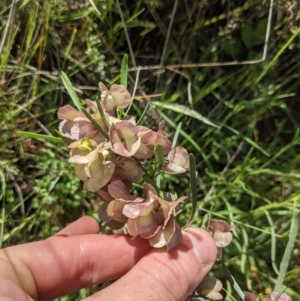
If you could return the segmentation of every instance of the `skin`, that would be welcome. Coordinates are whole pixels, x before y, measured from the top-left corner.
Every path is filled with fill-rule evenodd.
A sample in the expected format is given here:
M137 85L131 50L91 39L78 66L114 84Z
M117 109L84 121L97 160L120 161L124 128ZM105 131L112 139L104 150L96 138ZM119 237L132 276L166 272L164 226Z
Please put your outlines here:
M183 232L183 242L175 248L168 252L162 249L153 249L146 240L137 238L133 239L124 235L111 235L99 234L99 225L92 217L82 217L50 238L43 241L24 244L6 248L0 250L0 297L1 301L16 300L50 300L95 284L114 279L119 279L106 288L84 300L126 300L130 301L141 300L158 300L178 301L185 300L202 280L212 267L217 254L215 243L208 233L201 229L189 229Z

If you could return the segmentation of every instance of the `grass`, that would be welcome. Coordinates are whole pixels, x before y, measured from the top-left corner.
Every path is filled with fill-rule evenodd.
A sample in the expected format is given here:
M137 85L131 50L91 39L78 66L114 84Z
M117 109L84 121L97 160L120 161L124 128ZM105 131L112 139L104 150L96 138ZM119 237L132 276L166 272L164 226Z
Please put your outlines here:
M198 209L192 225L199 227L208 216L225 219L236 226L233 243L225 250L225 263L242 289L265 293L275 288L280 264L291 232L293 216L299 213L300 178L299 83L299 17L293 7L294 2L275 1L268 52L266 61L258 64L225 64L229 62L257 60L262 56L270 3L258 1L228 1L223 6L216 2L182 1L120 1L119 6L110 1L89 1L79 4L71 0L45 1L6 1L0 5L1 24L0 57L0 126L2 135L0 167L1 187L1 215L0 244L5 246L47 237L84 213L97 217L98 199L81 190L81 184L72 175L72 166L67 165L67 150L58 143L17 136L17 130L56 136L57 123L56 110L71 100L60 77L62 70L69 76L79 98L94 98L99 94L97 86L100 80L109 85L120 80L120 70L124 54L128 53L129 67L141 66L135 100L130 110L139 115L150 100L150 106L142 122L157 127L158 120L165 119L169 136L174 136L178 123L182 122L178 142L194 154L198 175ZM299 299L299 262L297 254L300 244L299 235L295 241L291 258L283 283L287 291L295 300ZM176 187L177 194L186 194L188 178L178 182L174 177L168 177L163 184L168 188ZM225 300L233 300L237 295L229 282L224 282L226 286ZM128 87L133 92L137 72L129 68ZM180 219L183 224L188 221L192 208L187 203ZM82 291L60 300L78 300L90 292ZM214 274L224 280L221 264L217 265ZM251 25L246 36L241 29L246 24Z

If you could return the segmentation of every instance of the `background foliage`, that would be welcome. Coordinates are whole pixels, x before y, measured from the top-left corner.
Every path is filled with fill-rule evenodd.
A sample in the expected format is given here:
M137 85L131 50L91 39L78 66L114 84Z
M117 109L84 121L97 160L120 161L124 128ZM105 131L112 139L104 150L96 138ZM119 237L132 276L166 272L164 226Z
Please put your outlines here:
M224 219L236 226L234 241L225 251L225 262L243 289L266 293L274 287L280 262L288 239L292 216L300 207L300 145L299 45L299 3L295 0L275 0L267 59L260 63L250 62L262 57L271 1L239 0L209 1L161 1L157 0L113 1L109 0L87 1L62 0L48 1L30 0L6 1L0 3L0 119L1 139L0 152L1 202L0 245L5 246L47 237L85 213L96 217L100 199L81 190L81 183L72 175L73 167L67 163L67 149L61 145L17 136L19 130L55 135L58 124L56 112L59 107L70 102L70 98L64 89L59 74L61 70L67 73L81 99L99 97L98 82L102 81L108 85L120 81L119 72L122 58L127 52L131 68L141 66L137 94L131 112L140 115L147 103L151 103L144 122L155 129L161 119L166 121L168 134L172 137L179 122L183 122L179 143L195 154L199 179L199 207L193 224L199 227L210 216ZM299 300L300 274L299 251L300 243L298 236L284 284L294 300ZM179 181L169 175L162 184L168 189L174 189L179 195L187 193L188 178ZM88 289L60 300L77 300L90 293ZM191 206L187 203L181 215L181 223L188 221ZM129 91L133 90L136 73L130 69L128 81ZM225 299L238 298L227 281ZM217 265L214 274L226 281Z

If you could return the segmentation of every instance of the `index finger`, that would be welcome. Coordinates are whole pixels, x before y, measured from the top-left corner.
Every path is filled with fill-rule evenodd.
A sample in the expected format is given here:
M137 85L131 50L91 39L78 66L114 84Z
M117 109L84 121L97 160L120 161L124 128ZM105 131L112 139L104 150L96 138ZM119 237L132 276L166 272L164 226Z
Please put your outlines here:
M86 235L78 235L65 237L55 236L47 240L7 248L0 251L0 265L2 260L2 265L0 269L0 274L16 283L34 299L47 300L76 291L82 288L120 277L133 267L138 260L151 249L147 241L137 238L133 240L127 236L119 235L90 234Z

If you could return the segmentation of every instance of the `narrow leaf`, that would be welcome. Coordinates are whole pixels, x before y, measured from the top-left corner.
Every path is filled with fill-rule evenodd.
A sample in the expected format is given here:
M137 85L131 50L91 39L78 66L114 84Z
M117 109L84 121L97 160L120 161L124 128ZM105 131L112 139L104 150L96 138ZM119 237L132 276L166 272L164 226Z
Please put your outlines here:
M98 9L96 5L93 0L89 0L89 1L91 4L97 15L101 18L102 17L101 13ZM102 7L100 6L99 6L100 8Z
M187 223L183 228L187 228L193 220L194 217L196 212L197 206L197 173L196 169L195 158L193 154L191 154L189 155L190 163L190 199L192 202L192 210L191 215L188 222Z
M132 101L135 96L136 92L139 79L139 76L141 68L139 65L136 75L135 82L133 91L132 96Z
M283 292L285 288L283 287L282 287L277 290L277 294L273 300L274 301L278 301Z
M150 102L148 102L140 118L137 122L137 125L139 125L142 121L150 105Z
M63 142L62 138L58 137L51 136L47 135L32 133L33 132L18 131L17 134L22 137L25 137L37 139L42 139L47 141L56 142L62 143Z
M250 138L249 137L242 134L237 130L236 129L231 127L232 126L224 125L223 126L231 131L237 135L241 137L251 145L253 146L267 156L270 157L270 154L260 146L259 145L259 144L254 141Z
M281 263L280 262L279 274L276 285L274 291L275 291L279 292L282 288L284 279L286 275L289 263L293 249L295 241L299 232L300 216L300 215L299 211L296 211L293 218L291 228L291 230L288 242L283 255Z
M227 55L235 57L239 55L242 49L242 44L240 39L233 37L234 38L229 38L224 41L223 46L223 50Z
M125 54L122 60L121 69L121 80L120 78L121 85L125 86L125 88L127 88L127 84L128 68L128 56L129 55Z
M156 106L162 107L173 111L193 118L199 121L216 128L218 129L222 128L220 126L212 122L207 118L202 115L198 112L194 110L188 108L182 105L176 104L175 103L169 104L164 103L162 102L154 101L150 103L154 104Z
M227 278L239 296L240 296L241 300L245 301L247 300L245 295L244 293L229 270L226 266L224 262L222 260L222 263L223 269L225 273Z
M82 111L85 115L90 121L99 131L108 141L109 137L107 133L93 118L83 107L82 110Z
M143 180L147 183L151 184L157 193L159 196L160 194L160 190L156 183L155 182L152 178L148 173L144 173L143 178Z
M131 107L132 103L134 99L137 88L139 77L141 67L139 65L137 72L135 82L133 91L130 104L127 109L126 111L126 115L127 115Z
M187 133L182 129L180 129L180 134L195 148L197 152L201 155L208 167L208 170L213 171L213 168L208 158L205 153L201 148L197 142L198 141L194 140L192 136ZM177 124L170 119L167 115L162 112L159 111L160 116L172 127L176 129L178 128Z
M172 148L176 146L178 137L179 135L182 123L180 122L177 127L176 130L172 143Z
M279 272L276 263L276 248L277 250L276 243L276 235L275 230L276 228L274 224L271 216L269 212L270 211L265 211L265 213L267 217L268 221L270 225L270 231L272 232L271 239L271 258L272 266L274 271L278 276Z
M68 92L74 104L79 111L82 111L82 107L80 103L80 101L78 97L70 80L66 74L62 70L61 75L61 77L64 85Z
M267 17L266 17L259 22L254 31L254 35L253 38L255 42L262 40L265 36L266 35L267 27L269 21Z
M109 129L110 125L105 115L102 107L98 98L96 100L97 107L100 113L102 119L105 125L106 125Z
M254 31L251 25L247 23L244 23L241 27L240 31L241 33L241 37L244 44L248 49L252 46L253 39L254 33Z
M156 168L160 170L162 167L164 163L164 158L162 146L159 144L157 144L154 149L155 164Z

